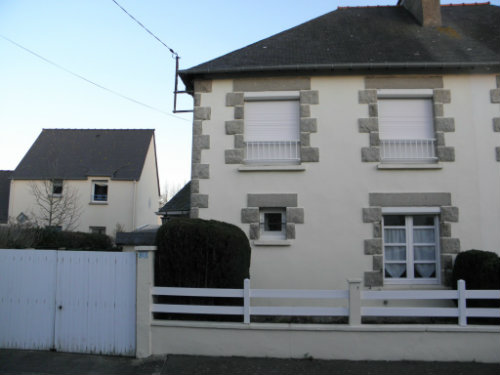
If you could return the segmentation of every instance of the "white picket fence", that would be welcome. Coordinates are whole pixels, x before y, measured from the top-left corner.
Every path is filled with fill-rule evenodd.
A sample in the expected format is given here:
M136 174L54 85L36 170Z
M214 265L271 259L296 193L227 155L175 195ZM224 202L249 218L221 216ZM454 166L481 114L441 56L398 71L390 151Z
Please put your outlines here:
M209 297L218 298L241 298L244 303L240 306L186 305L153 303L151 311L155 313L190 314L229 315L242 315L244 323L249 324L252 316L301 316L348 317L350 325L361 324L361 317L436 317L457 318L459 326L467 326L467 317L500 318L500 308L466 308L466 299L500 299L500 290L466 290L465 281L459 280L457 290L414 290L380 291L361 291L361 280L349 281L349 290L294 290L272 289L250 289L250 279L245 279L243 289L176 288L170 287L153 287L151 292L153 296ZM256 298L263 299L309 299L330 301L335 300L343 300L344 306L336 307L300 306L272 306L252 305L251 300ZM452 306L454 300L458 301L457 307L389 307L363 306L363 302L372 300L387 301L403 300L407 301L416 300L426 301L431 300L448 300Z

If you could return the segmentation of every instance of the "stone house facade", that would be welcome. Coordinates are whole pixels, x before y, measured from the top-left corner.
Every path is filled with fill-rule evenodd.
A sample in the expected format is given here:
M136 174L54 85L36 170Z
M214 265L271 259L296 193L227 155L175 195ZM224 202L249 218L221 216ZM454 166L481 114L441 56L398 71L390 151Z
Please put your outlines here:
M388 288L411 287L440 288L450 286L452 264L457 252L474 248L499 252L500 233L497 229L500 218L500 42L500 7L489 5L441 6L435 1L405 0L392 7L342 8L222 57L180 72L187 89L193 92L194 105L191 201L191 216L225 221L238 225L247 233L252 245L251 279L255 287L343 289L347 278L362 278L366 288Z

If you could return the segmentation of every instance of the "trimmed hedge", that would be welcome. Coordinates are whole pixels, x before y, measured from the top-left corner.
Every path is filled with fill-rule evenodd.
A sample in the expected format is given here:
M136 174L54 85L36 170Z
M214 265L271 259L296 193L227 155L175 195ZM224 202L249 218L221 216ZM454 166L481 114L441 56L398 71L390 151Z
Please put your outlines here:
M10 226L0 227L0 248L26 249L25 248L45 249L94 250L117 251L122 249L114 248L112 240L109 236L103 234L99 234L79 232L59 231L52 228L25 227L18 225L8 225Z
M496 253L478 250L469 250L458 254L454 264L452 278L453 286L457 287L457 281L461 279L465 280L466 288L470 290L478 290L491 289L500 290L500 259ZM471 300L467 301L467 307L500 307L500 301L496 300Z
M58 231L50 228L40 229L38 240L34 247L41 249L60 249L62 248L70 250L104 250L109 251L114 250L113 243L110 237L104 234L89 233L81 232Z
M457 281L461 279L465 280L467 289L500 289L500 259L496 253L478 250L469 250L458 254L454 264L452 277L453 287L456 287Z
M248 239L244 232L238 227L228 223L212 220L180 218L171 220L160 227L157 233L156 241L157 249L155 256L155 286L212 288L242 288L244 279L249 277L251 251Z

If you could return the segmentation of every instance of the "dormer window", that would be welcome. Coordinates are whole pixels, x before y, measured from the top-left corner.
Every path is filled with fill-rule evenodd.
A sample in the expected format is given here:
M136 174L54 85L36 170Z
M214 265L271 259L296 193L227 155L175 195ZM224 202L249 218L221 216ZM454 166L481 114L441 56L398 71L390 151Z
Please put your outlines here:
M93 181L92 182L92 202L98 202L96 203L107 202L108 200L108 182L105 180L95 180Z

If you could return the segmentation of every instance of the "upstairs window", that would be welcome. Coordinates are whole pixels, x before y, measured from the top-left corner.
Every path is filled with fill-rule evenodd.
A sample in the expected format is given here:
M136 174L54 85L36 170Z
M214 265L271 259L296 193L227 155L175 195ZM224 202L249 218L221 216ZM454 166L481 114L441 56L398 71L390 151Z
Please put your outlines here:
M107 202L108 200L108 182L104 180L95 180L93 181L92 182L92 202Z
M428 284L437 283L439 279L439 237L438 230L439 220L437 215L421 214L423 215L388 214L383 216L384 266L384 278L386 283L419 283Z
M58 196L62 195L63 189L63 181L59 179L57 179L52 181L52 195L54 196Z
M411 91L405 95L394 93L399 90L391 90L389 94L379 93L378 106L381 158L382 162L411 163L430 163L437 162L436 152L432 93L427 91L411 95Z
M245 162L251 164L298 164L300 160L300 135L299 92L271 92L269 93L246 93L245 98L245 127L244 131L245 151Z

